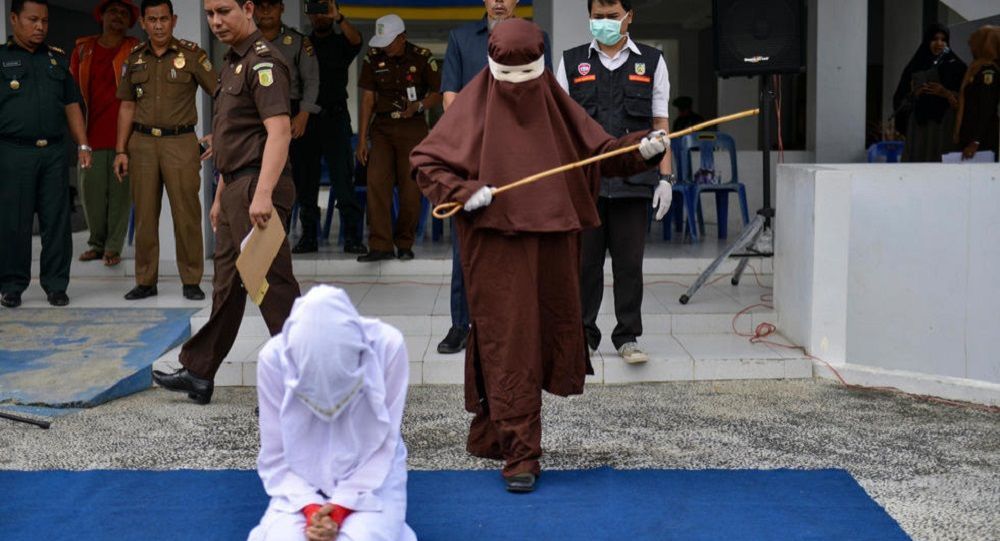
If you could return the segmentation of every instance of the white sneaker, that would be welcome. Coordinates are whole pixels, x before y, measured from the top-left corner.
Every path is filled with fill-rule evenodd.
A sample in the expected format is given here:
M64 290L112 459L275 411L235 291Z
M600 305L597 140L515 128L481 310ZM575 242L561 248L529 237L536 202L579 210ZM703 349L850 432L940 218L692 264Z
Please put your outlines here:
M641 350L636 342L629 342L622 345L618 350L618 352L625 362L629 364L638 364L647 362L649 360L649 356Z

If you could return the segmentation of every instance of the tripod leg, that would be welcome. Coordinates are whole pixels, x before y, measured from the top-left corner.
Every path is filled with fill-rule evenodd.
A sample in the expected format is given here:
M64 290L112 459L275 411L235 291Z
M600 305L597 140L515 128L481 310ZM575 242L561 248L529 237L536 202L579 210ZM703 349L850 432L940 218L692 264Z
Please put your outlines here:
M762 229L764 222L764 218L758 214L743 230L740 235L734 243L727 247L697 279L690 287L685 294L680 297L679 302L686 305L694 295L715 272L722 262L728 258L732 253L749 245Z
M34 419L3 412L0 412L0 418L2 418L17 422L35 425L46 430L50 427L50 423L47 421Z
M748 257L742 257L737 267L731 280L731 284L734 286L738 286L742 275L745 270L748 263L749 259Z

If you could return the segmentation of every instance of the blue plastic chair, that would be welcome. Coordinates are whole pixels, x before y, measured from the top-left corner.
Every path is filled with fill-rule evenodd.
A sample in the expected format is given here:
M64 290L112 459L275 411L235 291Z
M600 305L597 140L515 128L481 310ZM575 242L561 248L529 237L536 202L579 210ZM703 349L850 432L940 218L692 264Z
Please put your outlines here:
M870 163L899 163L904 149L904 142L900 141L883 141L872 144L867 150L867 161Z
M704 223L701 211L701 193L710 192L715 193L718 222L718 238L725 239L728 233L728 219L729 193L736 193L739 201L743 224L749 224L749 213L744 183L739 182L735 141L727 134L719 132L698 132L680 138L677 155L684 194L685 200L685 209L689 214L689 222L693 216L697 216L700 229L704 232ZM700 163L699 171L715 171L714 157L715 151L725 151L729 154L732 178L727 182L700 182L696 179L691 157L693 151L699 151ZM693 233L692 238L698 238Z

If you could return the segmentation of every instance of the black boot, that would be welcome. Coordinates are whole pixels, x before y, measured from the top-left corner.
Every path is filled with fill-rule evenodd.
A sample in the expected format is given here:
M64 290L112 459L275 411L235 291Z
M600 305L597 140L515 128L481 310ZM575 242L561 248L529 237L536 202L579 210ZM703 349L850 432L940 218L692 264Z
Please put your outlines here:
M310 237L303 236L291 250L293 254L313 253L318 251L318 240L314 237L310 238Z
M451 354L460 352L466 348L469 331L468 327L456 326L451 327L446 336L437 346L437 352L444 354Z

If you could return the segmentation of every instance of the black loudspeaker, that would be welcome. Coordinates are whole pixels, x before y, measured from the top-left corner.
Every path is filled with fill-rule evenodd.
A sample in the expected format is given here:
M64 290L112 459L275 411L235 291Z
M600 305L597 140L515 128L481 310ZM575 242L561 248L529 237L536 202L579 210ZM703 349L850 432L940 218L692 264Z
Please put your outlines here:
M721 77L780 73L797 73L802 71L805 63L805 0L713 0L714 35L715 41L715 69Z

